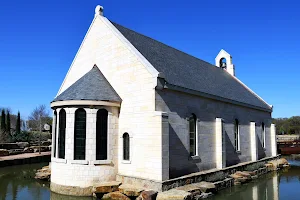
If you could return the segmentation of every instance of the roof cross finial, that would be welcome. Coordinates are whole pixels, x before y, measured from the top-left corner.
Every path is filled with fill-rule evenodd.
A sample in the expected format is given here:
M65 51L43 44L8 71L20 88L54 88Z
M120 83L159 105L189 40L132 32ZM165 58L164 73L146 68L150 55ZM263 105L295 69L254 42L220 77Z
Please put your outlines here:
M103 16L103 12L104 10L103 6L97 5L95 9L95 16L100 16L98 15Z

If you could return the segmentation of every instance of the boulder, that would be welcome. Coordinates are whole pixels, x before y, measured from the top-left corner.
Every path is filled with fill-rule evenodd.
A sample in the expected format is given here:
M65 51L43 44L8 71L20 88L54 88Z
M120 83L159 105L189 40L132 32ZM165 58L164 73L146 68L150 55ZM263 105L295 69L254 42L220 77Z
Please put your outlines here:
M150 190L148 191L143 191L140 196L141 196L142 200L156 200L156 199L158 192L156 191Z
M172 200L170 199L175 200L191 200L192 198L192 194L188 192L182 191L184 190L171 189L171 190L164 192L158 193L156 200Z
M239 176L246 177L247 178L251 178L251 174L247 172L236 171L238 172L234 173Z
M195 199L196 200L209 198L209 197L213 196L213 193L209 192L210 193L203 193L200 195L195 196L194 200Z
M105 182L95 185L94 184L93 191L95 193L108 193L118 191L118 189L121 184L121 182L116 181L113 181L109 182Z
M284 167L289 166L289 165L288 161L284 158L279 158L281 159L277 160L278 166L279 168L283 168Z
M143 193L144 189L136 187L137 186L126 184L124 184L119 187L119 191L127 196L132 197L138 197L141 193L142 191Z
M213 183L209 182L202 181L204 182L197 183L197 185L200 189L202 193L205 193L214 192L212 193L216 192L216 187Z
M37 170L37 172L35 178L36 179L42 180L46 180L49 181L50 179L51 174L51 170L49 166L46 166L41 169Z
M102 200L130 200L130 198L123 194L118 191L114 192L108 193L104 195L103 194Z
M231 174L230 177L236 180L236 179L240 178L244 177L243 176L235 174Z
M5 149L0 149L0 156L8 156L9 155L9 151Z

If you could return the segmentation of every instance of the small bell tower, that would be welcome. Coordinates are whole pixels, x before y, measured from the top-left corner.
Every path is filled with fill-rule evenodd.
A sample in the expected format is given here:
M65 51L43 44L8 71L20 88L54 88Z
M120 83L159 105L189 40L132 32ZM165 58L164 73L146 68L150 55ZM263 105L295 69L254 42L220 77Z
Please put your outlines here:
M216 66L221 68L225 70L230 74L233 76L235 76L235 69L233 64L232 63L232 59L231 55L224 50L222 49L219 53L215 59L215 64Z

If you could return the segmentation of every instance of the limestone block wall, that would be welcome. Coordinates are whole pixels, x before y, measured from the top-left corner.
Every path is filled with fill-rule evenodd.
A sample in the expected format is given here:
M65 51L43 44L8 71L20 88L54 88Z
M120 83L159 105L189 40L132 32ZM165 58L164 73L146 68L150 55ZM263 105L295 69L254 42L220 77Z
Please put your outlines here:
M118 31L105 17L97 16L94 20L77 54L63 83L59 92L60 93L85 74L96 64L112 86L116 91L122 100L119 116L119 123L118 142L122 145L122 135L126 132L130 134L132 150L131 162L122 162L121 149L119 150L120 158L118 168L118 173L135 177L157 180L163 180L163 175L162 170L163 166L162 161L162 151L161 116L159 117L155 111L155 91L156 77L158 73L146 64L147 62L139 54Z
M75 111L79 108L64 108L66 112L66 134L65 155L65 159L59 159L57 155L51 157L51 167L52 171L51 178L51 182L59 185L68 186L87 187L91 186L95 183L106 181L114 181L116 176L118 167L118 122L119 108L113 107L100 106L92 109L88 108L85 108L86 114L86 148L85 153L86 157L85 160L74 160L74 123ZM100 108L105 108L108 112L108 160L96 160L96 113ZM56 127L59 131L59 122ZM57 111L58 113L61 108L58 108Z
M257 148L259 155L271 156L271 138L270 140L271 113L266 112L217 101L183 93L169 90L156 90L156 110L169 113L170 139L170 147L169 151L170 178L177 177L186 174L207 169L216 168L216 148L215 144L216 122L216 118L222 118L224 127L226 146L226 166L234 165L240 162L251 161L250 131L250 122L256 122L256 134L259 140L260 135L261 123L264 122L266 129L266 150ZM191 158L188 153L189 138L187 119L193 112L198 118L197 127L198 125L198 157ZM236 152L234 146L234 120L239 119L240 137L240 152Z
M120 127L119 142L119 165L118 174L122 176L126 176L157 181L167 180L169 177L169 167L168 148L169 128L168 124L164 123L163 113L159 112L142 112L138 114L135 114L136 116L131 123L128 123L126 127ZM130 161L123 161L123 140L122 136L124 132L129 133L130 137ZM129 114L128 118L132 118Z

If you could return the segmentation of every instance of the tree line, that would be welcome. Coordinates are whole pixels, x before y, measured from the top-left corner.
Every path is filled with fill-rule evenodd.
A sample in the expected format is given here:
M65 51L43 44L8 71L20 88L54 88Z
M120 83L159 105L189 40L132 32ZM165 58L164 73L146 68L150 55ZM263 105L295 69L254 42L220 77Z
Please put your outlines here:
M273 123L276 124L276 134L295 134L300 135L300 116L292 116L294 117L286 118L277 118L273 119Z
M0 118L0 143L11 142L17 142L33 140L37 140L38 137L40 137L39 131L43 129L44 124L52 125L52 118L47 110L45 105L40 105L35 108L31 113L28 118L28 120L22 120L19 110L17 115L11 114L11 109L7 108L0 108L1 115ZM42 135L46 139L51 137L50 133Z

